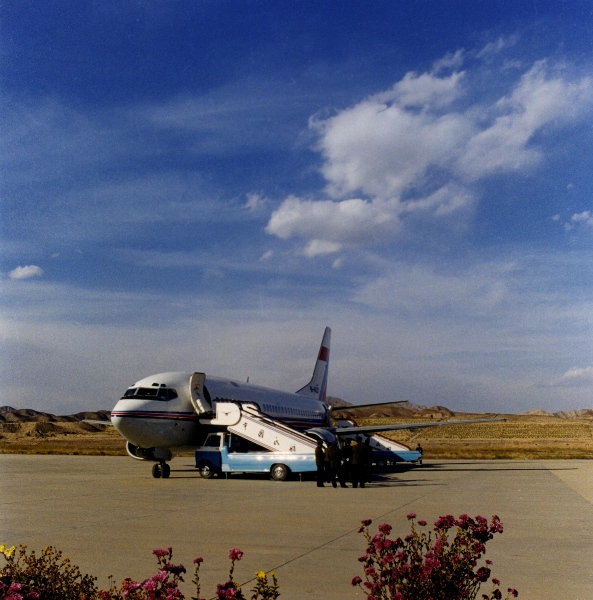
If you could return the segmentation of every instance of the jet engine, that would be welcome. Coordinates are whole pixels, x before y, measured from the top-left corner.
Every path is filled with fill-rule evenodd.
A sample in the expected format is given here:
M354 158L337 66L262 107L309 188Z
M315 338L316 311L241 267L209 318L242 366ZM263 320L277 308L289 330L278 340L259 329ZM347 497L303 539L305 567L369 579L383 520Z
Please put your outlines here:
M173 456L170 450L161 448L142 448L135 445L128 441L126 444L126 450L129 456L137 460L160 462L170 461L173 457Z

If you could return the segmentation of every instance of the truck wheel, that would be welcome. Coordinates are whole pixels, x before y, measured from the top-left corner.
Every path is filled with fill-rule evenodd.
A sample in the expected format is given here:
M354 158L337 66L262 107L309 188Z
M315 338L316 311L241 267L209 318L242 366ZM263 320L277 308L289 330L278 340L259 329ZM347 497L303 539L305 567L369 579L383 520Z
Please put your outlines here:
M215 473L215 471L213 465L208 461L204 461L206 462L201 463L199 469L201 477L205 479L209 479L213 477Z
M166 463L165 462L162 466L161 471L162 469L162 477L165 478L169 478L170 476L171 468L170 470L170 465Z
M155 463L152 467L152 474L153 478L160 478L162 474L161 466L159 463Z
M288 476L290 471L286 465L282 464L276 464L271 467L271 477L276 481L284 481Z

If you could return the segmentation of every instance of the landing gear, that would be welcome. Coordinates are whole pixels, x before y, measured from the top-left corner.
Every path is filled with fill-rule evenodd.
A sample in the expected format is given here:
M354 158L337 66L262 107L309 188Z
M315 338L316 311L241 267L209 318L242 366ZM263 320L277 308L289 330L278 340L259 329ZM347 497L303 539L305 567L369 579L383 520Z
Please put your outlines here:
M165 461L153 464L152 469L152 476L155 478L169 478L170 474L170 467Z

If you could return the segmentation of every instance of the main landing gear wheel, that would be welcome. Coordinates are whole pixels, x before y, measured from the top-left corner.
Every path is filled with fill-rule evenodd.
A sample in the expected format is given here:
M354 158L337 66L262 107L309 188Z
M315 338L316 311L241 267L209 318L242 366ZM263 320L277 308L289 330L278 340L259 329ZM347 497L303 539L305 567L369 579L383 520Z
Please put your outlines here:
M213 477L215 473L215 470L213 466L209 461L205 461L199 465L199 471L202 478L209 479Z
M153 464L152 469L152 476L155 478L169 478L170 474L170 466L165 462L161 463L157 463Z
M272 479L276 481L283 481L287 478L289 474L289 470L287 466L283 464L276 464L272 466L270 471Z

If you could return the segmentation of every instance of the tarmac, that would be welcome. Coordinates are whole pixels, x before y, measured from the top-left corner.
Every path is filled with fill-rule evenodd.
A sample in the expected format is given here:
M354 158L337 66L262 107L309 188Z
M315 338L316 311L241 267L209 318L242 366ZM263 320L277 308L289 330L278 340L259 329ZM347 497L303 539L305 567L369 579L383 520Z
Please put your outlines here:
M173 562L188 567L184 592L188 598L195 594L191 582L194 557L204 557L201 573L202 596L213 598L216 584L228 580L228 549L239 547L245 555L235 568L234 580L244 583L244 593L252 589L255 571L274 571L279 581L282 600L364 599L366 595L349 584L355 575L364 575L357 558L364 553L365 540L357 531L363 519L373 519L373 528L385 521L394 527L393 535L405 536L410 530L406 515L411 512L432 524L441 514L498 515L504 524L504 532L488 542L486 557L493 561L492 575L501 580L502 588L516 588L523 599L591 600L593 596L593 460L477 461L425 461L425 465L376 477L365 489L317 488L313 480L274 482L263 476L233 476L206 480L199 478L191 458L174 458L170 479L152 479L149 463L117 457L0 455L0 543L10 545L26 544L31 551L54 545L83 570L96 576L100 587L107 588L109 574L119 583L126 577L140 581L156 573L155 548L173 547ZM489 583L479 594L491 592Z

